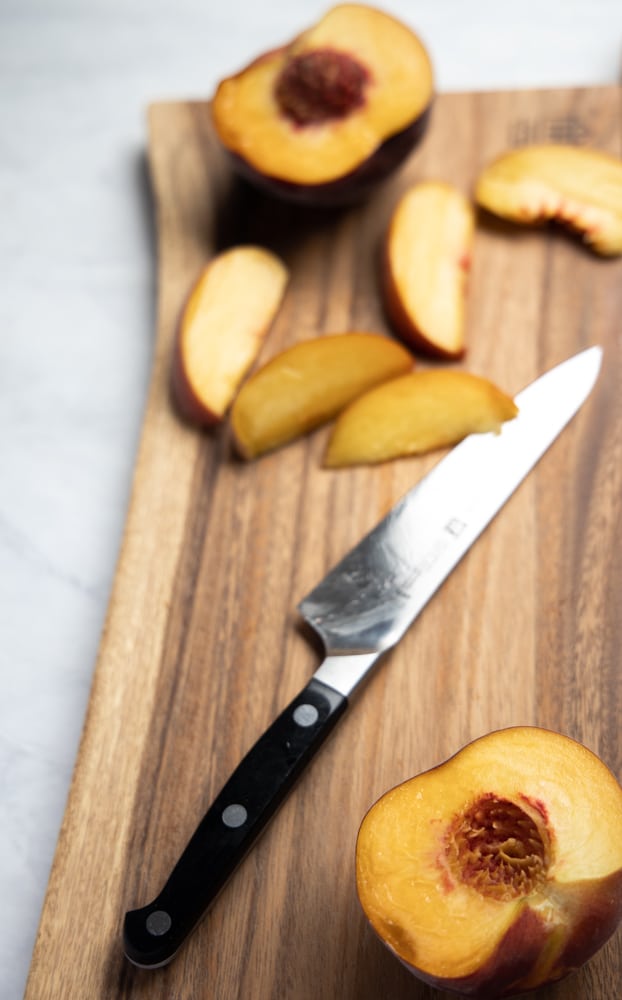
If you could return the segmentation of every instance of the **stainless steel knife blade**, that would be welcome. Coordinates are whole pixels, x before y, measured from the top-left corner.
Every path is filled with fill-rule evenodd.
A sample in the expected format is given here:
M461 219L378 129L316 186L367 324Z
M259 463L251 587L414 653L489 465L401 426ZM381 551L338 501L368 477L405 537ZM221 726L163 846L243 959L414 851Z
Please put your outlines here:
M503 426L499 434L474 434L457 446L299 603L299 611L323 641L326 657L307 684L250 749L205 814L162 890L149 904L124 915L124 950L131 963L149 969L167 964L198 923L346 709L349 698L378 658L397 643L434 593L586 399L597 378L603 354L598 346L581 352L540 377L516 397L519 415Z
M576 355L547 372L515 397L519 415L503 425L499 433L472 434L460 443L390 511L388 515L299 603L298 609L323 642L329 660L313 675L348 696L379 655L395 644L468 549L587 398L598 376L603 351L597 346Z

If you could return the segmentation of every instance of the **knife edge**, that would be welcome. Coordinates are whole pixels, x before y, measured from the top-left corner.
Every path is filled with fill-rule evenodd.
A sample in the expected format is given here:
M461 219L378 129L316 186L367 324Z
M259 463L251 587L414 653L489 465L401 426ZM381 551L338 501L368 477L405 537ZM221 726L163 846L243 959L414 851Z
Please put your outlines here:
M328 656L386 651L395 645L459 561L552 444L589 395L601 368L602 348L593 346L546 372L515 397L519 416L503 425L500 431L470 434L434 466L350 552L349 552L297 606L300 614L319 637Z

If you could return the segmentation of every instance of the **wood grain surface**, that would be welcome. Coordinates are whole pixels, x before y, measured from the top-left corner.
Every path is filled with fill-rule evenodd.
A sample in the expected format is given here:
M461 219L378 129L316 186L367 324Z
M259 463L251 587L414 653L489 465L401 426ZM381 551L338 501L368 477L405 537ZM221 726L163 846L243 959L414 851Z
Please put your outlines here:
M127 523L77 764L43 911L26 994L27 1000L174 1000L413 1000L443 996L416 982L371 934L358 907L354 883L354 845L359 822L373 801L390 786L443 760L472 738L508 724L539 724L583 740L621 777L619 652L622 647L622 576L618 542L622 531L622 262L593 256L576 238L556 228L520 230L499 221L479 218L468 298L468 352L463 365L514 393L551 366L588 345L601 344L605 352L601 378L587 403L430 603L398 647L383 661L337 730L172 965L155 973L133 969L122 955L123 912L152 900L213 796L246 750L320 663L294 612L297 601L439 459L439 454L373 467L329 472L320 466L325 430L249 465L233 458L228 425L209 435L183 425L170 405L168 386L172 339L182 301L202 265L222 246L257 240L281 254L292 269L290 288L260 360L311 335L357 328L388 332L378 290L378 249L390 211L403 188L421 178L444 178L468 193L481 166L508 146L531 141L572 141L622 153L620 90L611 88L438 96L426 139L398 176L365 205L332 215L273 203L234 180L212 134L207 103L156 103L149 112L149 151L159 243L158 325L152 377ZM622 938L619 932L584 970L537 995L558 1000L613 1000L622 980Z

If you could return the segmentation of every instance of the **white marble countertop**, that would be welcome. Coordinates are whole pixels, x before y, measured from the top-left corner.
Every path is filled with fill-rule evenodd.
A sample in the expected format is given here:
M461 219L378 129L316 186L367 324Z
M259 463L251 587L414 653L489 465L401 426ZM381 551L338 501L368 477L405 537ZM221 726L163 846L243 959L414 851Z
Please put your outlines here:
M0 652L0 992L4 1000L21 998L77 749L122 533L150 368L154 329L154 250L144 167L146 106L154 100L210 96L218 79L243 65L250 58L313 23L329 4L313 0L277 0L261 5L247 0L6 0L0 7L0 188L2 207L0 230ZM621 0L523 0L518 4L488 0L389 0L384 7L416 28L432 53L439 91L617 83L619 79L622 38Z

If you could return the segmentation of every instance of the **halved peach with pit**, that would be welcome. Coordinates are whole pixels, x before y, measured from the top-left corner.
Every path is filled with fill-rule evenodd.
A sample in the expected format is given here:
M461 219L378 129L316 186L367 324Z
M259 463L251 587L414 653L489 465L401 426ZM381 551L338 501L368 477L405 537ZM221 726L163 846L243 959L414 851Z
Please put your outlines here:
M473 998L508 997L558 980L590 959L622 921L622 788L612 773L594 753L569 737L536 727L513 727L478 738L444 763L388 791L373 805L362 822L356 848L356 885L363 910L380 939L419 978L433 986Z
M498 431L502 423L515 417L518 411L513 399L486 378L462 370L446 369L417 370L384 383L355 399L337 418L328 443L324 463L328 467L378 463L399 457L417 454L452 445L471 433Z
M618 158L595 149L563 145L539 145L525 147L505 153L485 168L476 182L475 199L480 206L501 217L520 223L530 223L555 220L579 232L585 242L601 255L612 256L622 253L622 161Z
M301 342L279 353L258 370L245 382L237 396L231 411L231 424L237 450L242 457L251 458L281 446L330 420L354 398L378 383L411 369L414 362L412 355L404 346L383 335L364 332L350 332L341 334L325 335Z
M409 27L382 11L366 5L347 3L333 7L314 25L288 44L258 58L240 72L221 81L212 102L212 116L217 136L233 158L233 165L250 181L275 195L317 205L335 205L360 199L398 167L423 135L433 94L433 73L426 47Z

